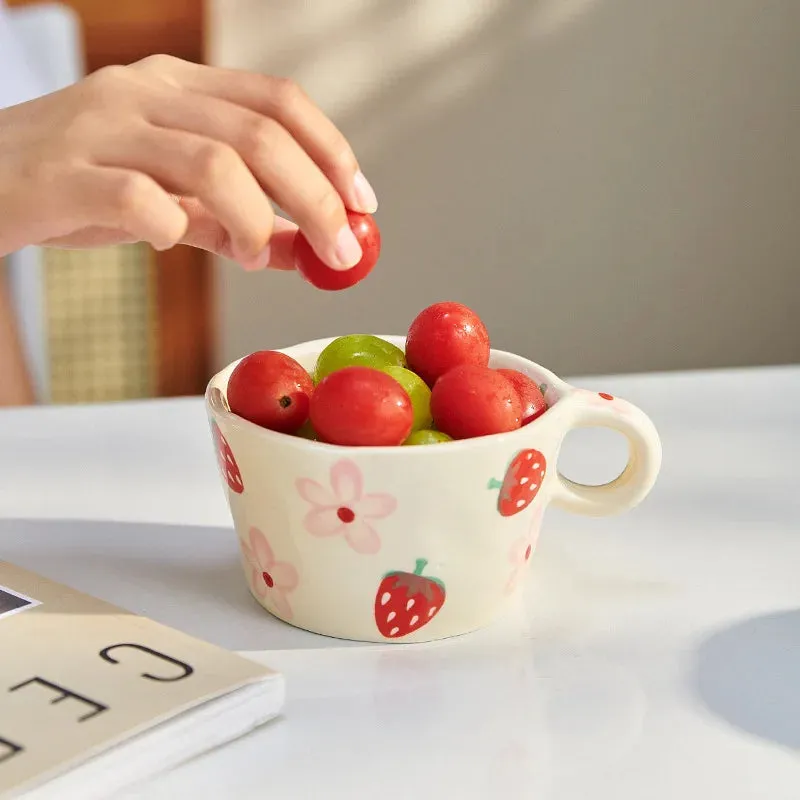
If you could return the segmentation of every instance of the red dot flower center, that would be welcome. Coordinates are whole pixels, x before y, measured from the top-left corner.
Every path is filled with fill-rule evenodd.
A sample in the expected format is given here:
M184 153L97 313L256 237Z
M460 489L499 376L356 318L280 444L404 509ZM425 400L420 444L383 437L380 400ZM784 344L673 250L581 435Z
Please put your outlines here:
M271 589L274 585L274 581L272 577L268 572L264 571L262 574L262 577L267 587Z
M355 514L350 508L346 507L340 507L337 511L337 516L343 523L347 524L352 523L355 519Z
M611 395L604 392L600 392L599 395L601 398L607 401L613 401L614 399L615 398Z
M524 558L526 561L529 560L532 552L532 548L531 545L528 545L525 551Z

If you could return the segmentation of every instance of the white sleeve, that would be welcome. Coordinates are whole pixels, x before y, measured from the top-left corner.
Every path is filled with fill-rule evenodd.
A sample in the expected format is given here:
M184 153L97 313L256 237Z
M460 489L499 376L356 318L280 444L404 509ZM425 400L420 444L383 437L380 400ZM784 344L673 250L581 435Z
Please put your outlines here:
M45 93L44 83L37 75L25 53L15 33L13 20L9 11L2 0L0 0L0 109L33 99Z

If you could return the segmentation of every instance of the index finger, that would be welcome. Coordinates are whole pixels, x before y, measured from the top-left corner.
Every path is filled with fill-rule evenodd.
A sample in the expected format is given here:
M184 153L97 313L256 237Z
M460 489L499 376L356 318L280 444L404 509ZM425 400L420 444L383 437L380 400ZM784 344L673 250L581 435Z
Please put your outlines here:
M294 81L245 71L197 64L166 56L155 56L134 65L149 71L187 90L212 96L245 107L276 120L285 128L318 166L341 196L346 208L363 213L375 213L378 204L375 193L361 171L356 158L347 140L334 124Z

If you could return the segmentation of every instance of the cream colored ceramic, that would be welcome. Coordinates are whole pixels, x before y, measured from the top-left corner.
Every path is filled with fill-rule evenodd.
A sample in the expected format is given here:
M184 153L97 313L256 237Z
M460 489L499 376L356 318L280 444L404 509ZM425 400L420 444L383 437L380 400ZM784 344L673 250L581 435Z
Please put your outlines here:
M487 625L501 612L523 578L535 548L543 513L548 504L585 515L610 515L630 509L649 494L661 464L661 443L651 420L639 409L621 399L574 388L543 368L519 356L493 350L490 365L522 370L544 386L550 409L532 424L510 433L438 445L385 448L351 448L332 446L267 431L230 413L224 397L233 363L211 380L206 395L209 419L250 591L266 610L293 625L329 636L366 641L421 642L461 634ZM631 447L628 466L614 482L597 488L573 483L556 472L560 444L571 428L603 425L625 434ZM283 350L312 370L317 356L331 338L302 344ZM403 337L383 337L402 347Z

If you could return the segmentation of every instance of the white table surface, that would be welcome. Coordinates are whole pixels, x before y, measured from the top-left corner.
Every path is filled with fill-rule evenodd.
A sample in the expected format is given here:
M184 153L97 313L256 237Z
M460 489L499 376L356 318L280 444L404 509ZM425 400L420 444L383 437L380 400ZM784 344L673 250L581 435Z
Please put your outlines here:
M200 399L0 413L0 556L235 650L269 650L264 659L287 674L289 697L283 719L125 795L130 798L380 798L435 797L455 800L490 797L548 800L671 800L691 798L800 798L800 367L786 368L610 378L582 383L635 401L651 414L663 437L664 464L659 484L645 504L625 516L597 521L550 511L525 591L516 608L492 628L460 639L429 645L361 646L307 634L275 621L251 600L239 573L238 558ZM560 466L574 478L607 478L624 458L622 445L610 434L585 432L568 440Z

